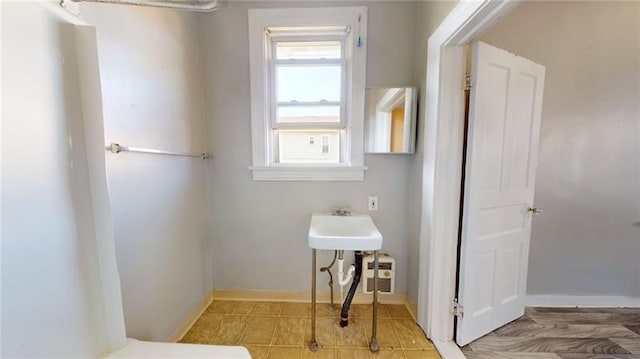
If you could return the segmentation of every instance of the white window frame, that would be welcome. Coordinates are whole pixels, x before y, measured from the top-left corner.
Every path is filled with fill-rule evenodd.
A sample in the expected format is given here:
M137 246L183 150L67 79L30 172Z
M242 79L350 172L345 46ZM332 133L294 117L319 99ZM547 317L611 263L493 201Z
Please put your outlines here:
M366 67L366 53L367 7L330 7L324 8L268 9L248 9L249 31L251 94L252 149L253 163L249 168L252 172L255 181L363 181L365 171L363 150L364 102ZM344 111L344 130L342 130L340 163L324 164L281 164L276 162L277 150L277 135L271 122L273 102L270 95L273 89L269 83L270 59L270 40L266 32L269 27L303 27L305 26L347 26L350 30L345 40L345 51L344 56L347 60L347 69L345 78Z

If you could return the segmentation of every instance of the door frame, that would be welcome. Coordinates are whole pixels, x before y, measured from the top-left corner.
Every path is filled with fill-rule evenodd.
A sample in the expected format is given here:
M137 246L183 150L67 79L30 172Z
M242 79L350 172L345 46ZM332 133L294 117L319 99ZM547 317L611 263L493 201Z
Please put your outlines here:
M424 147L420 236L418 306L418 322L444 358L465 358L453 340L454 319L451 308L455 294L455 282L457 266L457 246L462 173L464 130L464 89L466 70L466 58L465 47L523 1L496 0L466 1L462 0L448 15L428 40L426 82L426 107L424 133Z

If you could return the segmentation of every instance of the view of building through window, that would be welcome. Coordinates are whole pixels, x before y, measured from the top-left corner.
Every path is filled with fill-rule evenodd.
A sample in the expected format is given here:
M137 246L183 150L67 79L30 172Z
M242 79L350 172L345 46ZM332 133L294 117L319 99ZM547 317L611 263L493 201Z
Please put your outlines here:
M280 157L278 162L283 163L297 164L302 163L340 163L340 135L339 130L308 130L279 130L278 134L279 152Z

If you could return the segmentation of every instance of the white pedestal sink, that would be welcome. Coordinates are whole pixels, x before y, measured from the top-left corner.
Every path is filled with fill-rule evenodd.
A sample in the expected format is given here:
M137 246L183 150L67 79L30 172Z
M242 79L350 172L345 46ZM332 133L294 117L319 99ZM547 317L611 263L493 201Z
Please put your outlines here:
M312 334L309 349L313 352L318 350L315 333L316 321L316 250L343 250L374 251L374 273L373 304L372 335L370 343L370 351L375 352L379 351L376 337L377 333L378 279L378 250L381 249L383 238L370 216L366 214L357 214L337 215L329 213L313 213L308 234L308 242L312 252Z

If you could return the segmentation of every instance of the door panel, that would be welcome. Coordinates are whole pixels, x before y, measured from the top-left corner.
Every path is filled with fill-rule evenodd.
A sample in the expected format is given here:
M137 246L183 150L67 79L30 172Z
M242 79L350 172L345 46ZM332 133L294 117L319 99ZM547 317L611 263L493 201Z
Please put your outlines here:
M487 102L485 105L486 119L483 124L481 134L486 140L482 142L478 150L482 155L481 159L486 170L479 174L482 179L482 190L499 191L502 185L503 163L502 153L503 151L504 130L507 120L506 116L507 100L506 94L508 90L510 74L510 69L499 66L490 63L488 69L488 76L487 91L497 95L485 97Z
M522 207L519 205L508 205L506 206L502 206L490 208L486 208L479 211L478 216L478 233L480 241L484 237L505 233L522 231L526 223L522 215Z
M521 316L524 312L524 303L531 224L531 216L527 209L533 206L534 185L541 116L542 98L545 70L543 66L478 41L473 47L472 80L466 170L461 239L459 302L464 308L464 316L458 319L456 342L463 345Z

